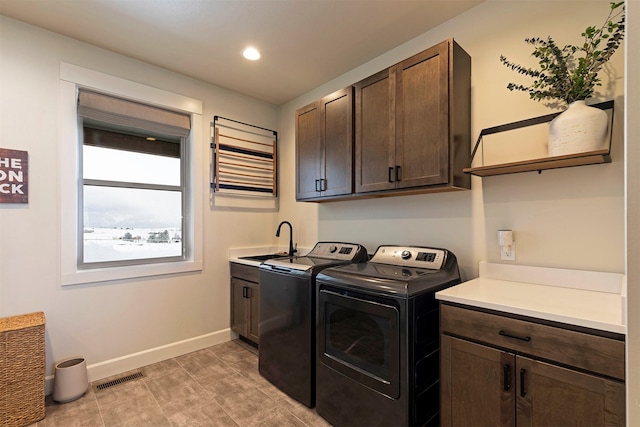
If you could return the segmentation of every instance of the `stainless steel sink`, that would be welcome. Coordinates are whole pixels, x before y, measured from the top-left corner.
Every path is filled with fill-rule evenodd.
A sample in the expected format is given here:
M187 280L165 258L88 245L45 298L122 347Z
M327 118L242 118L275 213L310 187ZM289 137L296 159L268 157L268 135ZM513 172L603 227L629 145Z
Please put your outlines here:
M239 257L239 259L261 262L271 259L275 258L279 258L286 257L287 255L280 253L276 253L278 254L268 254L258 255Z

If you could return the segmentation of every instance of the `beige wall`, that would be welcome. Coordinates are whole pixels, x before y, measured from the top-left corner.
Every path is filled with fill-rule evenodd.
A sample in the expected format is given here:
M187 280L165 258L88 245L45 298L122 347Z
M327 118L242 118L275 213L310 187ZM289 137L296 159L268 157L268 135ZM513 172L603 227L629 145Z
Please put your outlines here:
M516 258L519 264L620 272L624 272L624 200L623 187L624 161L622 132L624 53L623 48L613 57L601 90L600 100L615 99L617 111L611 164L559 170L484 178L472 177L472 191L321 204L294 203L294 110L311 101L357 81L452 36L472 57L472 133L474 142L481 129L552 112L545 105L529 100L527 94L507 91L507 82L517 80L519 76L502 65L498 59L501 53L518 62L528 62L531 49L524 42L524 37L553 35L559 43L581 43L580 34L586 26L603 21L609 9L607 1L583 2L576 8L576 2L520 2L488 1L431 31L336 79L284 106L280 119L283 153L280 158L292 167L283 168L282 181L283 199L281 216L291 219L300 231L301 242L307 244L313 241L338 239L363 243L373 252L379 244L393 243L435 245L448 248L456 254L467 277L475 277L479 260L498 261L497 229L513 229L517 243ZM525 151L545 151L544 140L525 136L511 139L507 148ZM486 152L495 147L487 145Z
M604 81L597 100L615 100L614 136L611 151L613 162L608 164L530 173L472 179L472 190L468 192L316 204L295 202L293 167L283 169L281 188L283 192L281 217L287 217L301 230L299 236L302 243L335 239L364 243L371 252L380 244L394 243L443 246L455 252L466 279L476 277L479 260L499 261L497 229L513 229L517 245L517 264L616 272L625 272L624 103L625 52L623 46L615 55L601 76ZM472 56L472 134L474 139L485 128L553 112L544 104L529 100L526 94L506 90L507 82L524 81L497 60L502 53L515 62L526 63L532 50L523 40L527 37L552 35L559 44L579 44L585 26L602 23L609 9L609 1L495 1L489 0L464 14L357 68L283 106L280 121L283 152L280 157L288 164L294 165L294 110L314 100L353 83L449 37L453 37ZM640 304L637 271L634 280L629 280L630 362L640 359L638 344L640 325L635 308ZM537 139L539 133L525 134L520 138L508 141L512 146L485 147L485 161L493 161L491 149L499 151L544 152L544 141ZM640 423L640 389L638 363L630 363L628 368L629 388L629 426ZM638 225L634 222L631 233L625 236L633 242L640 240ZM635 149L635 159L629 159L631 169L637 169L638 155ZM638 0L631 0L636 9L635 25L638 25ZM636 173L630 187L639 191ZM635 111L638 118L638 99L629 110ZM630 212L638 216L637 199ZM635 141L638 137L637 119L632 119L636 126ZM633 256L637 265L638 251Z
M501 53L520 63L527 60L530 50L523 38L551 34L561 43L577 43L584 26L601 22L608 7L608 1L489 1L279 108L2 17L0 21L0 147L30 151L30 203L26 206L0 206L0 316L42 310L47 316L47 358L49 369L54 360L81 353L94 366L143 352L160 356L156 349L229 331L227 248L276 244L274 233L278 220L291 220L295 239L301 246L310 246L320 239L362 242L372 252L379 244L398 243L444 246L456 253L466 278L475 277L479 260L499 260L496 232L500 227L515 230L518 264L621 272L625 271L625 237L624 154L622 138L624 51L617 52L608 69L601 99L616 99L616 127L611 164L487 178L473 178L473 191L322 204L295 203L293 111L302 105L359 80L451 36L472 56L472 134L475 138L483 128L548 113L546 106L529 100L525 94L508 92L504 86L518 77L497 61ZM277 128L280 136L280 199L275 206L232 208L226 200L211 199L207 189L200 195L206 208L204 219L204 270L199 273L63 288L59 284L59 246L58 217L60 213L57 126L58 68L62 61L203 100L203 135L208 135L208 122L216 114ZM638 371L640 328L635 311L630 314L629 376ZM629 306L640 306L636 251L630 253ZM640 192L636 171L639 158L637 150L629 152L630 192ZM640 384L630 380L630 412L639 423ZM514 140L512 145L528 150L541 148L525 138ZM637 241L640 233L636 224L629 224L627 238ZM628 214L638 218L637 198L631 200ZM635 9L636 39L638 22L638 0L630 0ZM630 58L631 67L639 74L637 58ZM200 153L208 169L210 152ZM638 138L637 119L634 133L628 131L628 137ZM635 118L639 116L636 89Z
M364 243L372 251L379 244L394 242L445 246L457 253L464 274L469 278L476 276L478 260L499 261L496 229L511 228L517 233L517 263L522 264L628 273L627 426L640 425L640 315L636 307L640 307L640 205L639 150L636 143L640 140L639 57L629 52L639 52L640 0L627 0L628 22L626 77L623 49L616 54L604 73L600 100L614 99L616 103L616 132L612 148L613 164L506 176L481 179L473 177L473 190L465 193L440 194L324 204L294 203L293 175L283 176L283 216L291 218L301 231L299 238L305 243L336 238ZM517 78L497 61L502 53L517 62L525 61L531 50L521 41L526 37L552 35L560 43L580 43L579 34L586 26L601 23L609 2L488 1L459 17L318 88L283 107L279 123L283 140L293 141L293 113L296 108L365 77L452 35L472 57L472 135L478 135L483 128L549 113L545 106L529 100L524 94L508 92L504 86ZM294 163L293 142L282 146L291 148L282 155L290 165ZM534 152L538 147L522 146L527 141L515 140L512 144ZM625 105L624 78L628 85ZM624 192L625 166L627 186Z
M60 249L62 240L74 237L59 234L60 213L68 211L60 202L60 148L58 144L59 74L61 61L204 101L201 135L207 139L213 115L218 115L252 123L269 128L277 128L277 107L73 40L0 16L0 147L29 151L29 205L0 205L0 316L39 311L45 311L47 363L49 374L54 361L74 355L83 355L90 366L90 373L99 376L119 371L216 340L229 339L229 300L228 247L274 243L277 214L274 205L258 208L231 209L219 199L210 199L208 185L211 155L208 142L202 143L203 151L196 156L206 173L200 198L205 209L201 233L204 237L204 268L201 272L94 284L61 287L60 282Z
M637 54L640 50L640 0L626 1L627 11L627 23L626 90L626 126L625 130L626 166L626 232L628 291L627 379L627 426L640 426L640 310L636 309L640 306L640 145L640 123L638 119L640 115L640 58Z

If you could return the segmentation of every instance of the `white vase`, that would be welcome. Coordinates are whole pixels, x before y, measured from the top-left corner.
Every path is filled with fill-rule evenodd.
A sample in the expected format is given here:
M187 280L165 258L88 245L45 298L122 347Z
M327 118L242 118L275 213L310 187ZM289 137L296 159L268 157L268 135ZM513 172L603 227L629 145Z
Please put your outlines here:
M606 149L608 145L608 123L609 119L606 112L598 108L587 106L583 100L571 103L567 109L551 121L549 129L548 152L548 156L557 156Z

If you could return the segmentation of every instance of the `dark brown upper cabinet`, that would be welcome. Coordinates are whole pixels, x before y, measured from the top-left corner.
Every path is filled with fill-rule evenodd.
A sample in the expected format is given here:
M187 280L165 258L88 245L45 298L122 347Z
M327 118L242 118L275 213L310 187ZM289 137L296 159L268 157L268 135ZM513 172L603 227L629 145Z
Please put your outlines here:
M470 132L470 92L471 58L453 39L449 39L344 89L296 110L296 200L317 202L471 189L471 177L462 171L470 162L471 137Z
M470 56L454 41L450 39L411 57L356 84L356 140L355 193L367 193L394 190L393 195L401 194L470 189L470 178L461 171L468 165L470 152Z
M306 106L296 111L296 200L310 200L332 196L348 195L353 192L353 115L354 98L353 93L353 87L350 86L325 97Z

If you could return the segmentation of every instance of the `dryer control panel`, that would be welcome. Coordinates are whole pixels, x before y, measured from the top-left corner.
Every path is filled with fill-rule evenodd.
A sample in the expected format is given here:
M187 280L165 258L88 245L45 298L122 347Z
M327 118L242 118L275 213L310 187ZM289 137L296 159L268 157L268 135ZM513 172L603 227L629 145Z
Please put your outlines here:
M377 249L370 262L393 265L440 270L445 263L448 251L444 249L413 246L402 246L382 245Z

